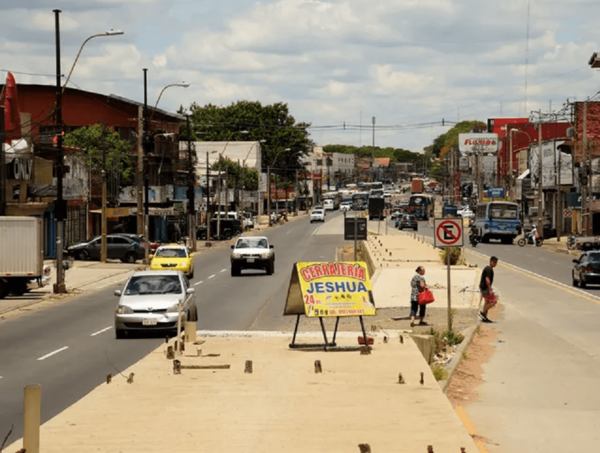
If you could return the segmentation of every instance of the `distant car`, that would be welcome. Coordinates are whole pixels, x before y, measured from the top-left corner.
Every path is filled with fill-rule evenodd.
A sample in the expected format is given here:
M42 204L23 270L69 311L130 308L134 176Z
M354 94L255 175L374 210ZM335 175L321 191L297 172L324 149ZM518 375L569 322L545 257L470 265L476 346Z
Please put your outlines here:
M345 212L347 212L351 210L352 208L352 203L350 202L342 202L340 205L340 211Z
M584 253L577 259L573 259L574 267L572 271L572 285L584 288L589 284L600 284L600 251L589 251Z
M124 236L121 234L111 234L107 236L107 259L119 259L124 262L133 263L144 256L144 244L128 236ZM88 241L72 245L67 250L69 255L79 260L100 260L101 256L101 236L97 236Z
M325 213L323 214L326 215L325 208L321 205L316 205L314 208L314 210L321 210Z
M161 270L176 270L181 271L189 278L194 278L194 254L189 252L188 246L174 244L159 246L155 253L150 256L150 270L156 271Z
M330 199L325 199L323 204L326 211L327 210L333 211L335 206L334 203L334 201Z
M393 209L391 214L390 217L393 220L398 219L402 214L401 210L399 209Z
M406 214L402 215L398 221L398 226L397 224L398 229L403 230L406 228L410 228L416 231L418 230L418 223L416 217L413 215Z
M325 211L322 209L314 209L310 214L310 223L316 222L317 221L324 222L325 220Z
M457 210L457 215L464 218L470 218L474 217L474 212L468 207L466 207L459 210Z
M168 271L150 271L134 272L126 283L123 291L117 290L113 293L120 298L114 314L115 332L116 338L120 339L126 337L128 333L136 331L159 332L167 332L174 335L177 333L179 313L180 309L182 316L181 323L182 327L186 321L197 321L197 310L194 291L184 274L180 271L166 270Z
M231 246L232 251L230 256L231 268L231 276L239 276L244 269L264 269L268 275L272 275L275 271L274 263L275 259L274 246L269 244L268 238L263 236L245 236L237 239L236 243Z

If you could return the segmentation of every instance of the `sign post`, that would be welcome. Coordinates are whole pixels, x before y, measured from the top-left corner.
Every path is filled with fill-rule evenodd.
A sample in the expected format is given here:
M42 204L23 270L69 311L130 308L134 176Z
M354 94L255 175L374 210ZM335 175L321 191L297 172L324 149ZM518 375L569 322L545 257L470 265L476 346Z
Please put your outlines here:
M434 243L435 247L444 248L449 248L453 247L462 248L464 245L464 240L463 227L461 219L434 219ZM448 331L452 331L451 298L451 280L450 257L449 251L447 250L446 258L447 266L447 303Z

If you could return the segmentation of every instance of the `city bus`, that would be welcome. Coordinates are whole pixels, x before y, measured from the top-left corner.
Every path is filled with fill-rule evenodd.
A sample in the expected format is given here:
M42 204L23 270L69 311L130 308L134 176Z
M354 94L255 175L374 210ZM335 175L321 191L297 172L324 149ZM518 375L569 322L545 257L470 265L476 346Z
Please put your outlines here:
M424 220L428 220L429 218L434 216L434 196L425 194L417 194L410 196L408 204L407 213L414 215L419 219Z
M362 210L366 210L368 207L368 203L369 193L367 192L355 192L352 196L352 209L357 211Z
M500 239L503 244L512 244L514 240L521 232L521 226L519 220L519 209L517 203L497 201L499 202L490 202L478 204L475 210L475 214L474 223L482 243L488 243L490 239Z

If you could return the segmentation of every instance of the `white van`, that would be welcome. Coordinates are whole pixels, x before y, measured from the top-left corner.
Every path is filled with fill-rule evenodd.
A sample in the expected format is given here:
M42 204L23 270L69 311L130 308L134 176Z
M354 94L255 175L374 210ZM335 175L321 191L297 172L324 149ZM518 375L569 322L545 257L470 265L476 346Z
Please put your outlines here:
M325 210L329 210L333 211L334 209L334 201L330 199L326 199L323 201L323 205L325 209Z

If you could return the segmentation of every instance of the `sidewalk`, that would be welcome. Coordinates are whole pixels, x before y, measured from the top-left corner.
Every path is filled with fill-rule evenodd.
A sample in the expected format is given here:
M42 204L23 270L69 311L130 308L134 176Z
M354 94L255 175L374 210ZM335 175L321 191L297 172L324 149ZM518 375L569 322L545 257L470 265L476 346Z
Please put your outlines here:
M175 342L164 344L125 371L112 370L112 382L103 384L41 427L41 451L45 453L114 452L219 451L226 452L336 452L359 451L359 444L368 444L374 451L408 453L427 451L475 453L479 450L445 395L409 331L388 329L368 332L375 340L369 355L356 350L358 331L338 331L337 346L353 346L355 350L344 352L289 349L293 332L198 332L199 341L187 343L184 355L180 357L181 374L175 374L173 361L165 358L165 350ZM365 246L376 269L373 279L373 291L377 307L408 307L408 286L418 262L426 265L428 282L437 286L436 299L446 292L445 267L432 247L415 236L391 230L388 236L370 236ZM453 269L451 288L453 303L465 295L457 295L462 284L473 284L474 269ZM304 343L323 342L320 332L299 332L296 342ZM19 450L22 442L18 441L4 449L8 452ZM464 307L472 307L473 297L465 296ZM79 272L95 272L100 269L85 266Z

